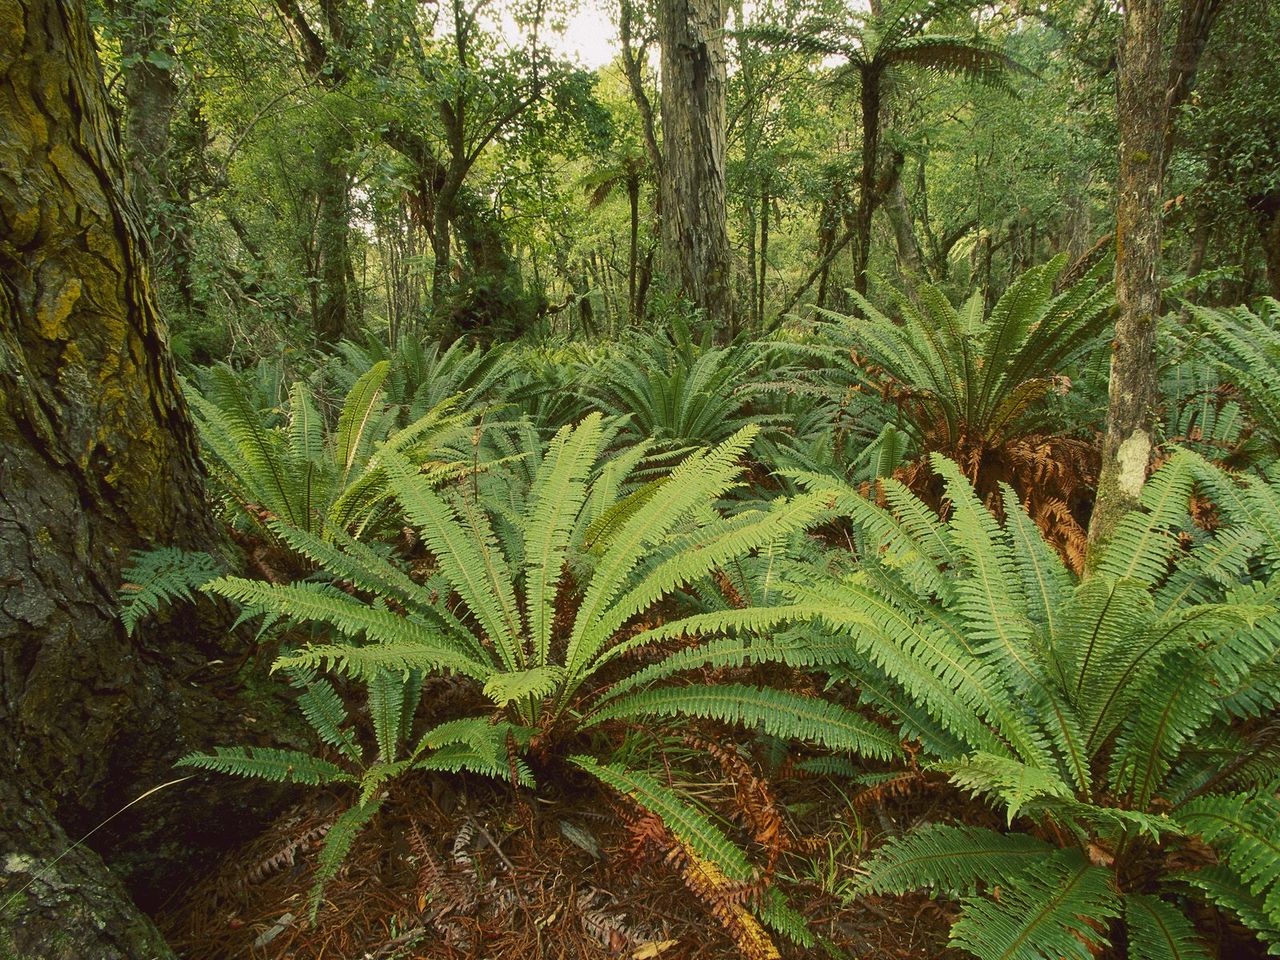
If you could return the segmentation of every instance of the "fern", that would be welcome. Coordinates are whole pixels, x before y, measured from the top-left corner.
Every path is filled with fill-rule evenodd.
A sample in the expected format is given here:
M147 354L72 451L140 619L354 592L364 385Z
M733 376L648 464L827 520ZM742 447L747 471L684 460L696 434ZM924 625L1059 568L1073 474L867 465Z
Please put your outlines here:
M1124 916L1128 937L1129 956L1134 960L1209 960L1209 954L1196 936L1193 924L1174 906L1156 897L1129 892L1124 898Z
M128 635L132 636L141 620L178 600L194 603L195 591L223 574L222 564L209 553L166 547L135 553L129 566L122 573L124 580L118 595L121 620Z
M751 688L735 684L719 684L708 686L667 687L640 693L609 703L592 716L589 722L593 725L620 718L652 716L696 716L736 724L757 724L767 733L773 736L813 741L831 749L853 752L879 759L890 759L900 755L900 748L896 738L883 728L850 711L831 703L776 690Z
M335 764L300 752L261 747L216 747L213 754L192 753L180 759L176 764L236 776L316 786L334 783L354 782L355 778Z
M322 899L325 886L336 876L359 835L380 809L382 801L379 797L371 801L353 806L344 811L331 826L325 836L325 841L318 859L314 882L308 897L310 919L314 923Z
M787 588L797 602L822 608L821 620L851 641L852 655L827 669L858 687L862 699L892 716L907 736L919 737L927 767L945 773L954 786L993 802L1012 824L1019 816L1062 844L1047 860L1052 870L1011 873L1017 860L996 861L1001 852L1030 842L958 828L925 828L886 846L870 864L872 891L928 886L963 894L963 911L952 930L955 944L981 957L1083 957L1121 910L1118 879L1159 859L1159 849L1203 841L1214 844L1224 867L1183 877L1211 897L1225 900L1265 937L1277 924L1280 811L1270 793L1223 794L1237 774L1267 785L1266 738L1259 742L1257 771L1244 772L1251 758L1229 726L1233 711L1255 716L1270 704L1280 640L1270 584L1235 582L1252 574L1267 540L1237 536L1238 521L1267 514L1268 485L1237 484L1183 452L1155 474L1139 510L1127 517L1090 579L1079 584L1045 548L1011 490L1003 491L1006 519L1002 528L955 465L934 458L951 505L949 521L930 518L900 490L888 509L865 503L848 509L866 542L888 544L884 553L864 556L860 570L842 583L808 583ZM1136 955L1199 956L1191 926L1163 898L1176 876L1149 873L1148 899L1123 905ZM1224 493L1225 528L1187 554L1194 567L1186 578L1170 570L1194 481L1205 476ZM930 581L919 565L948 555L958 558L947 572L955 583L919 594ZM1239 896L1223 893L1222 871L1235 878ZM982 885L999 885L999 901L978 896Z
M701 858L713 863L733 882L746 883L754 879L753 871L742 853L708 817L647 773L628 769L618 764L600 764L590 756L576 755L569 758L571 762L610 787L630 797L641 807L658 815L675 836Z
M869 893L901 894L924 887L933 887L955 895L972 893L981 885L1000 886L1053 852L1054 848L1029 836L1018 834L1002 834L976 827L961 827L936 824L916 829L881 846L867 865L867 873L859 887Z
M1009 878L1001 888L999 900L974 897L965 898L961 918L953 925L951 943L985 960L1042 960L1046 958L1088 960L1109 941L1090 921L1104 921L1119 914L1119 900L1108 871L1093 866L1079 851L1062 851L1042 860L1033 868Z

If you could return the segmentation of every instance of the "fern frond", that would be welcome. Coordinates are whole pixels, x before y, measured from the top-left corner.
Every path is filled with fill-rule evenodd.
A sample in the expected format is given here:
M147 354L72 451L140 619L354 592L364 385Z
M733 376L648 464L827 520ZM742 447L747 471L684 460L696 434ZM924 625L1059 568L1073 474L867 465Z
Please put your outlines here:
M360 833L374 817L382 805L382 800L378 798L349 808L340 815L326 833L323 847L318 858L314 882L308 897L311 922L314 922L323 898L324 886L337 875Z
M1079 850L1064 850L1045 858L1028 870L1011 878L1001 887L999 900L971 897L964 899L961 916L951 929L951 943L984 960L1091 960L1108 942L1103 932L1109 919L1119 914L1120 905L1109 871L1091 865Z
M128 635L132 636L139 622L178 599L195 602L195 591L223 574L222 564L210 554L202 551L190 551L169 547L134 553L131 559L131 565L122 571L123 582L118 595L121 620Z
M901 755L900 745L890 732L861 716L835 704L778 690L733 684L657 688L612 701L595 712L586 722L595 726L608 720L652 716L693 716L741 725L758 725L768 734L782 738L808 740L835 750L844 750L879 759L891 759Z
M1124 895L1124 917L1127 930L1129 955L1132 960L1210 960L1209 954L1198 938L1193 924L1177 907L1157 897L1133 893Z
M1221 795L1201 797L1184 804L1177 812L1176 817L1185 827L1222 851L1228 868L1252 894L1259 898L1268 921L1272 926L1280 927L1280 861L1280 801L1273 795L1260 793L1251 795Z
M593 758L583 754L569 757L571 762L608 786L633 799L640 807L657 815L671 832L701 858L715 864L732 882L746 883L754 879L754 873L743 854L707 816L647 773L626 768L619 764L600 764Z
M306 684L305 691L298 697L298 704L305 718L322 741L338 749L341 754L354 762L361 762L361 751L350 729L344 729L348 719L346 707L328 679L313 677Z
M315 786L332 783L355 782L355 778L334 763L300 752L261 747L215 747L213 754L191 753L178 760L175 765L195 768L242 777Z
M378 661L391 669L448 668L483 681L493 669L487 664L479 662L455 645L456 641L433 625L366 604L321 584L296 583L285 585L267 584L240 578L224 577L207 585L204 589L240 603L275 612L296 620L328 623L353 640L363 636L379 642L374 646L359 648L343 646L311 647L303 654L279 659L273 669L297 666L315 668L323 658L344 662L343 670L347 672L361 664L359 675L366 676L362 671Z
M406 678L403 674L396 674L384 668L377 670L367 679L368 705L379 750L379 759L386 764L393 761L397 754L402 732L402 724L405 704Z
M867 874L858 887L867 892L881 894L900 894L923 888L937 889L953 895L970 894L980 886L1003 886L1011 878L1033 866L1056 849L1025 834L1003 834L977 827L930 824L890 840L877 850L866 866Z
M541 665L520 671L507 673L495 673L488 678L484 685L484 694L499 708L504 707L511 702L532 699L536 700L544 698L554 692L564 680L565 670L557 665Z
M1153 474L1143 488L1140 508L1132 511L1121 520L1096 565L1095 571L1119 579L1134 579L1153 587L1163 581L1169 572L1168 563L1177 548L1177 543L1173 530L1184 521L1195 478L1189 458L1180 452Z
M532 640L534 663L544 663L550 647L554 600L560 582L571 531L586 499L588 475L599 453L601 433L601 414L593 413L575 429L564 428L553 438L535 479L523 525L524 540L527 619Z
M1022 808L1032 802L1046 798L1058 800L1069 800L1073 798L1071 788L1054 772L1026 764L1010 758L978 753L957 761L934 763L932 767L948 774L951 782L972 795L996 798L1006 807L1008 822L1012 823Z

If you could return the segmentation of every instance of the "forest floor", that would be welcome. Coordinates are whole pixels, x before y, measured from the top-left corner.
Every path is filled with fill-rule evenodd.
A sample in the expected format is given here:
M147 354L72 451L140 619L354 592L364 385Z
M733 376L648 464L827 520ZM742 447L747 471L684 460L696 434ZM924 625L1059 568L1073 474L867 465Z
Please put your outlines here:
M327 886L315 922L308 921L308 899L321 840L348 798L311 794L279 816L262 835L227 857L195 888L180 892L158 920L178 953L190 960L258 958L265 960L411 960L415 958L556 958L560 960L623 957L639 960L706 960L779 955L750 945L751 935L736 919L754 892L728 890L699 896L661 824L586 783L560 784L532 799L479 778L423 774L399 780L375 821L358 839L339 873ZM927 897L849 896L869 839L972 805L954 792L921 782L926 789L879 797L874 804L852 805L814 778L794 776L775 784L794 813L792 852L779 851L772 877L821 941L805 950L774 934L781 956L875 957L908 960L945 957L953 906ZM734 791L733 782L710 786Z

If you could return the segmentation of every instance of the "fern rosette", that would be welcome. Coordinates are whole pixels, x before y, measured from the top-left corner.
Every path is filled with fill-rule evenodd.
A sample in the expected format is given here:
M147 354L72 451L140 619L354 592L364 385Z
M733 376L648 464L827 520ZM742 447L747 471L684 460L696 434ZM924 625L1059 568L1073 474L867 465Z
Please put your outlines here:
M1239 720L1265 728L1280 691L1274 664L1280 652L1274 581L1239 582L1264 569L1257 538L1239 539L1231 526L1185 550L1187 506L1196 476L1215 481L1223 498L1261 506L1263 483L1236 484L1191 454L1179 454L1146 484L1142 509L1128 516L1087 579L1079 580L1068 571L1007 487L1002 527L955 464L936 455L932 465L944 478L950 518L942 522L898 481L882 482L883 508L848 490L839 500L869 547L860 570L846 581L793 588L795 602L826 606L821 618L854 645L848 662L828 669L860 689L864 702L899 722L901 736L920 742L930 767L945 774L956 787L1003 810L1012 832L939 824L919 828L884 845L869 863L863 890L883 894L928 887L959 897L963 909L952 930L953 944L981 958L1087 958L1109 950L1114 956L1176 958L1208 956L1183 905L1192 893L1235 914L1275 951L1280 951L1280 823L1275 796L1280 760L1270 735L1244 735Z

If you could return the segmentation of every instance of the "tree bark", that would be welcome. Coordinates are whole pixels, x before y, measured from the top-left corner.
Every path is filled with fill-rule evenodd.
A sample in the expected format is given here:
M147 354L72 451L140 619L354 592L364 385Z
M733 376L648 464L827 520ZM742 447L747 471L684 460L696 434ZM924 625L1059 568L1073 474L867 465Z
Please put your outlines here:
M914 227L914 220L902 181L901 172L903 161L901 154L897 154L894 159L894 168L891 174L891 184L887 193L885 210L894 233L899 267L908 289L914 291L918 283L925 278L924 259Z
M217 538L206 511L195 434L179 391L162 324L155 311L140 219L123 186L120 146L90 38L84 5L70 0L0 0L0 434L0 855L0 955L24 957L169 957L154 927L133 907L96 853L86 846L53 863L70 846L65 831L79 835L152 786L173 778L171 763L178 754L228 734L233 708L184 680L223 652L192 640L203 633L193 618L169 630L128 638L118 622L114 597L131 550L152 545L211 546ZM245 810L200 808L189 793L166 791L94 843L120 863L130 861L137 881L163 895L181 881L174 859L191 869L227 838L217 831Z
M867 68L862 71L860 79L860 99L862 119L862 168L860 174L858 206L855 219L856 245L854 252L854 287L864 297L868 290L867 268L869 263L873 216L876 198L875 184L879 137L881 92L881 74L878 68Z
M1118 61L1117 112L1120 140L1116 220L1116 290L1118 310L1109 384L1109 402L1099 487L1089 530L1090 550L1095 556L1121 518L1138 504L1153 452L1152 428L1158 395L1155 343L1161 296L1157 274L1162 230L1162 190L1165 136L1169 120L1168 70L1162 50L1164 0L1128 0Z
M314 320L317 338L323 343L335 343L351 333L349 278L352 272L349 239L351 227L350 176L344 155L349 146L347 139L339 132L318 138L315 148L317 217L316 222L316 248L318 259L318 313Z
M724 0L662 0L659 18L662 81L660 102L664 157L661 180L662 202L662 233L667 267L682 293L702 310L715 330L732 327L733 302L728 241L725 170L726 136L726 55L722 36L726 13Z

